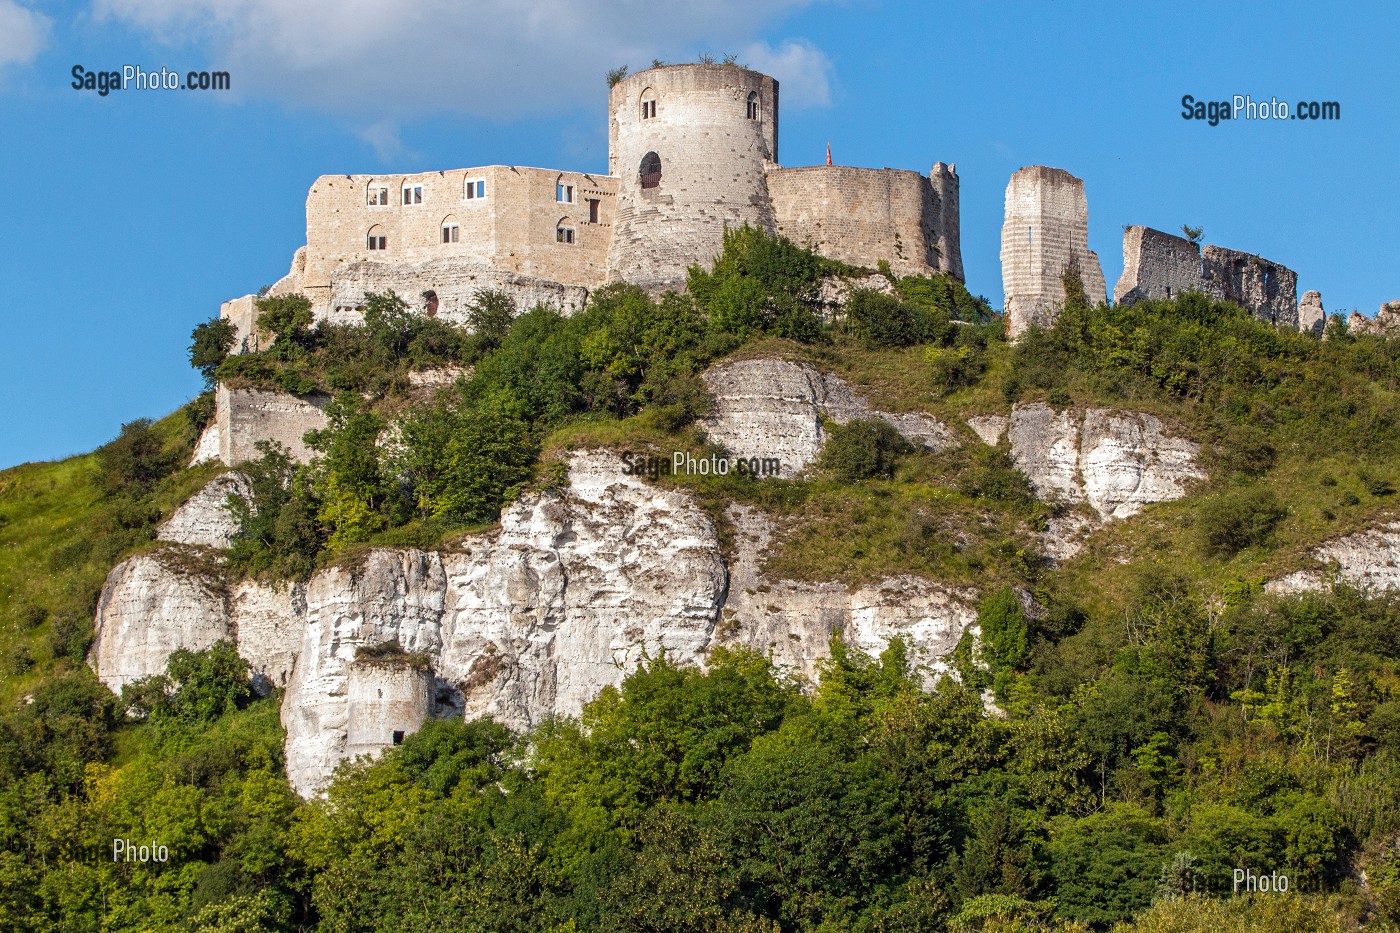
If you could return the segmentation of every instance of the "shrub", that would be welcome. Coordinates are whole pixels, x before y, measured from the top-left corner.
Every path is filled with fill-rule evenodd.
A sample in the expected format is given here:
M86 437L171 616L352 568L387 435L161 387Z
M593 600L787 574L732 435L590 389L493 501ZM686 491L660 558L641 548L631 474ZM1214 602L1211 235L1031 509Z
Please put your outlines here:
M1230 556L1246 548L1266 544L1278 524L1287 515L1287 510L1272 491L1266 487L1252 486L1218 493L1203 502L1198 513L1198 526L1206 549L1216 556Z
M255 301L257 327L261 331L273 337L273 352L284 357L294 349L303 348L308 344L310 329L313 322L310 301L302 295L295 294L273 298L260 298Z
M101 484L107 492L137 496L144 495L158 480L175 471L181 465L178 451L167 451L162 440L153 429L153 421L143 418L122 425L119 436L98 450L99 475Z
M861 288L852 291L846 303L847 325L867 347L874 348L911 346L926 339L923 315L918 309L894 296L873 289Z
M871 478L892 476L899 458L913 451L913 446L891 425L881 419L855 419L844 425L828 425L829 435L821 454L820 465L845 482L856 482Z
M1026 659L1028 652L1028 623L1020 599L1012 588L1007 585L984 598L978 609L978 623L982 640L982 655L993 673L1019 667Z

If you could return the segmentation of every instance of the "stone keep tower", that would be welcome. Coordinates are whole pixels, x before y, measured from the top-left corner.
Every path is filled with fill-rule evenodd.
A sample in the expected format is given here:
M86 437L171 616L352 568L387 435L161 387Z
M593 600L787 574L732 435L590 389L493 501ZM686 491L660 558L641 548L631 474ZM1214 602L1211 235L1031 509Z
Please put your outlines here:
M1072 264L1077 265L1090 304L1106 302L1106 284L1097 255L1087 245L1087 203L1082 180L1061 169L1030 165L1015 172L1006 189L1001 251L1005 298L1004 310L1008 336L1014 339L1031 326L1050 327L1064 302L1063 273Z
M733 65L691 64L656 67L624 78L610 90L609 174L620 179L608 263L608 281L626 280L652 289L681 284L691 263L709 264L721 249L724 227L749 223L773 231L775 223L764 167L777 161L778 83L766 75Z
M364 754L375 755L385 748L400 743L404 737L417 731L432 713L433 676L431 671L401 659L357 659L350 668L347 687L348 699L346 756L352 758Z

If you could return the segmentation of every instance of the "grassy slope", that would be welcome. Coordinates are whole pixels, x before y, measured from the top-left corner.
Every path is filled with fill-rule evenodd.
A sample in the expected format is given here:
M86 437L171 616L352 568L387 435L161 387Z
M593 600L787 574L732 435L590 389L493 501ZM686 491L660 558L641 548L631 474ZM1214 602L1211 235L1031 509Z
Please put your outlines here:
M149 528L115 529L106 509L108 499L98 485L97 454L86 454L55 462L26 463L0 472L0 703L10 704L57 665L71 664L57 643L65 626L89 625L102 582L117 560L151 540ZM182 471L157 489L151 500L163 518L219 470L209 465ZM156 424L169 449L180 451L187 459L193 433L183 412L173 413ZM34 664L27 672L14 659L26 649Z

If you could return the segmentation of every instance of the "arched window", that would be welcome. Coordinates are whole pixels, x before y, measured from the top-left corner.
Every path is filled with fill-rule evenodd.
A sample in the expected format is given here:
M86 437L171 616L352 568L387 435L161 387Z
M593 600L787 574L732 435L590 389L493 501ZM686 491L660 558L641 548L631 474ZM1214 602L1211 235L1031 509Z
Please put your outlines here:
M760 100L757 92L750 92L747 99L747 118L751 120L758 120L760 116Z
M442 221L441 228L441 243L446 244L457 243L460 239L460 228L458 222L454 216L450 215Z
M558 203L574 203L575 199L575 185L569 182L562 173L556 178L556 199Z
M655 91L651 88L646 88L641 95L641 119L646 120L655 118L657 114L657 100Z
M556 227L556 242L562 244L566 244L573 245L576 241L576 231L570 218L566 217L560 219Z
M652 151L645 154L641 160L639 172L642 189L656 188L660 185L662 169L661 161L657 153Z
M380 225L376 224L369 229L367 236L367 249L370 251L385 251L387 248L387 239L384 228Z

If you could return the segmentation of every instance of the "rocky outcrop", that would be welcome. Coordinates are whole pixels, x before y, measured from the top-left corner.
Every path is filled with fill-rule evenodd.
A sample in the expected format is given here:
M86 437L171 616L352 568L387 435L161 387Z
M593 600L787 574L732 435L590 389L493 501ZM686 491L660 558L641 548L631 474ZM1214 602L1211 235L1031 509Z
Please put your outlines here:
M1122 519L1134 515L1146 504L1185 497L1192 483L1206 478L1196 461L1200 445L1166 432L1159 418L1145 413L1093 408L1058 411L1043 403L1016 406L1009 417L985 416L967 422L984 440L993 445L1007 436L1014 462L1027 476L1039 497L1069 503L1087 503L1103 519Z
M1400 334L1400 301L1393 301L1382 304L1374 318L1369 318L1354 310L1347 319L1349 333L1388 336Z
M99 679L115 692L130 683L165 671L167 658L174 649L204 650L233 635L223 588L218 578L181 563L177 555L157 551L134 556L117 565L108 575L96 609L94 642L88 659Z
M1321 564L1321 568L1301 570L1270 582L1265 589L1279 593L1292 593L1327 589L1330 581L1337 580L1368 590L1400 590L1400 521L1386 524L1327 542L1314 550L1313 557Z
M733 508L737 553L727 561L712 520L689 495L626 476L619 458L597 450L572 456L569 488L559 493L528 493L505 511L498 531L471 537L449 552L380 548L353 566L326 568L304 585L239 584L227 593L211 578L146 556L114 569L102 596L93 664L111 687L163 670L168 653L178 647L203 648L233 636L265 686L286 686L283 705L288 773L302 794L319 791L346 755L350 735L365 748L394 723L352 722L352 710L378 710L375 702L351 703L355 673L364 658L387 652L422 659L431 669L431 711L437 716L490 716L521 729L554 714L575 714L605 686L618 683L638 662L663 652L680 663L703 663L716 645L746 645L770 653L776 663L796 676L813 677L834 633L866 651L880 651L895 634L910 638L916 659L933 673L975 620L975 593L906 575L855 588L767 579L760 563L774 531L768 519L750 508Z
M823 417L840 424L859 418L879 418L888 422L911 442L930 450L942 449L955 443L951 431L934 417L918 412L895 414L873 410L844 380L806 364L774 359L748 359L717 365L703 375L715 401L713 412L700 423L710 439L736 457L777 458L781 463L779 476L787 479L799 473L819 457L826 433L821 425Z
M247 475L236 471L231 471L214 478L175 511L171 517L157 528L156 535L158 540L179 544L217 548L227 548L240 528L228 505L230 495L247 501L251 496L251 486Z
M1311 290L1304 293L1298 303L1299 331L1319 337L1323 335L1326 323L1326 314L1324 309L1320 292Z

